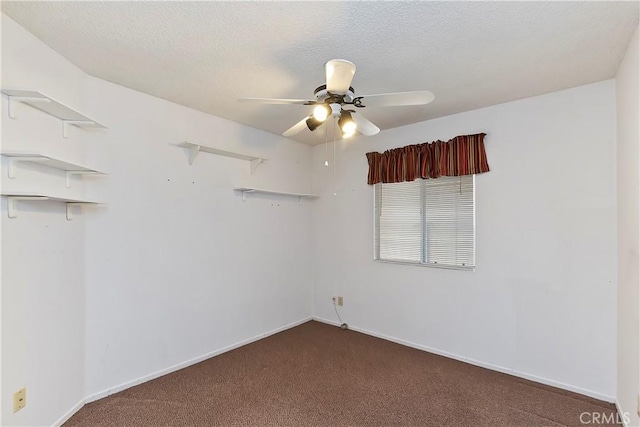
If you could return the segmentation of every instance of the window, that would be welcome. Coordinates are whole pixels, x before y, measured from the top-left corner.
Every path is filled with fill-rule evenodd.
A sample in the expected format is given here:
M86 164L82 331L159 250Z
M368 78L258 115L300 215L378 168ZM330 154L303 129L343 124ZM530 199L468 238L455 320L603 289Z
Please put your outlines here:
M399 262L430 266L464 269L472 269L475 265L475 220L474 175L457 176L388 184L380 183L374 186L375 205L374 210L374 258L377 260Z

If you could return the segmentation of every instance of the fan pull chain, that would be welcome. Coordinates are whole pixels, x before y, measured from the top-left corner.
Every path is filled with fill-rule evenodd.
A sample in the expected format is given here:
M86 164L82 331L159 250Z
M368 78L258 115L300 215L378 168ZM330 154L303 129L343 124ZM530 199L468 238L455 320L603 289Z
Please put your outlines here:
M329 166L328 157L328 133L329 129L328 120L325 120L325 159L324 166L327 167Z
M334 192L334 196L337 196L338 192L336 180L337 156L336 158L336 119L334 115L333 126L333 178L334 184L336 188Z
M336 119L334 115L333 120L333 183L336 187L335 191L333 193L334 197L338 195L338 186L336 182L336 169L338 161L336 159Z

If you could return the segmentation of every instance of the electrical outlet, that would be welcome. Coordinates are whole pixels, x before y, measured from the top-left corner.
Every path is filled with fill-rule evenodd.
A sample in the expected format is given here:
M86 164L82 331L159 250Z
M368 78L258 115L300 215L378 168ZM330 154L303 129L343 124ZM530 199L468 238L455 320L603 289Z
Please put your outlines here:
M26 388L24 387L16 391L13 395L13 411L14 413L20 410L26 406Z
M338 296L337 299L337 305L339 306L343 306L343 298L342 296Z

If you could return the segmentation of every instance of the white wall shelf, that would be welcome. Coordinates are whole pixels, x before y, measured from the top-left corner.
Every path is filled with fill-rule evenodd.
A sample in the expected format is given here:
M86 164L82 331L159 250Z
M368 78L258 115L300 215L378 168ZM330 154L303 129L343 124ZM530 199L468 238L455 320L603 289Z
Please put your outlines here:
M27 192L16 192L12 191L8 192L3 191L0 195L7 197L8 213L9 218L17 218L17 201L47 201L62 202L66 204L66 216L67 220L72 220L72 207L74 206L93 205L94 206L102 204L99 202L83 199L63 197L46 194Z
M16 178L16 171L15 165L19 162L28 162L40 164L48 167L65 171L66 177L66 188L70 188L71 176L76 175L107 175L106 173L80 165L68 162L38 153L20 152L13 152L5 151L0 154L8 158L8 178L12 179Z
M245 193L253 193L273 195L277 195L291 197L297 197L301 205L302 203L302 199L309 198L314 198L319 196L311 194L301 193L285 192L281 191L269 190L247 187L239 187L233 189L236 191L242 192L242 197L243 203L245 200Z
M267 160L266 158L223 150L186 141L177 145L186 148L190 150L189 164L192 165L199 152L204 152L222 156L250 161L250 171L252 175L256 168L263 162Z
M62 121L63 127L63 137L67 139L68 135L69 126L75 126L81 128L105 128L107 127L92 119L49 97L37 91L3 89L0 91L8 96L8 114L10 118L17 119L17 103L24 103L43 112L58 118Z

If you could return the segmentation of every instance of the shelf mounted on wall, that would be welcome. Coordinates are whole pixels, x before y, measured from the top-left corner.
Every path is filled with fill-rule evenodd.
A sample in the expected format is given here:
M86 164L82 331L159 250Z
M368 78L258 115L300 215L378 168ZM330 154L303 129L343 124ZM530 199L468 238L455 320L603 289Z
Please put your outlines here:
M78 206L89 205L96 206L102 204L99 202L82 199L63 197L46 194L23 192L2 192L0 195L7 197L8 217L12 219L17 217L17 201L47 201L62 202L66 204L66 217L69 221L73 219L72 210L72 206Z
M69 126L73 126L81 128L101 128L106 129L106 127L98 122L39 92L35 91L4 89L0 91L8 96L8 116L13 119L17 119L17 108L19 103L24 103L43 112L58 118L62 121L64 138L68 138Z
M189 164L192 165L195 159L200 152L202 152L249 161L250 163L250 173L253 174L257 167L263 162L267 160L266 158L234 152L223 150L208 146L204 146L196 143L186 141L178 144L178 146L189 149Z
M302 199L312 198L319 197L312 194L301 193L285 192L281 191L269 190L247 187L238 187L233 189L236 191L242 192L242 201L244 202L246 201L245 196L248 193L252 193L273 195L277 195L291 197L297 197L301 206L302 204Z
M107 175L106 173L76 164L68 162L38 153L20 152L11 152L7 151L0 154L8 158L8 178L12 179L16 179L16 164L20 162L26 162L35 163L55 169L61 170L65 172L66 178L65 182L66 188L70 188L71 184L71 176L76 175Z

